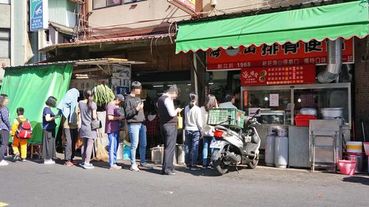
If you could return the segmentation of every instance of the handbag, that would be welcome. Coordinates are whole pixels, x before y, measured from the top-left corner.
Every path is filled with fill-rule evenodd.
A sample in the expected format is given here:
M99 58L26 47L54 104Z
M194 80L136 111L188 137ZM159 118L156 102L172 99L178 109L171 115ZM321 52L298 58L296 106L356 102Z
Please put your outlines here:
M91 123L91 128L92 130L96 130L102 128L102 124L100 120L96 119L97 120L92 120Z

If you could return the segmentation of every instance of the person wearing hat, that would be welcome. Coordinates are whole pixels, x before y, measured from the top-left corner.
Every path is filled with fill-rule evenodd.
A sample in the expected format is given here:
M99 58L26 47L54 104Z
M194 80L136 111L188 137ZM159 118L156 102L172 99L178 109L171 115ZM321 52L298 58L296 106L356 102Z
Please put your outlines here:
M107 117L106 120L105 131L108 135L109 143L109 163L110 169L122 169L116 164L117 162L117 152L119 143L119 139L120 121L124 119L124 115L120 112L120 106L123 104L124 100L124 96L120 94L118 94L113 101L109 103L106 107L106 113Z
M131 170L136 172L140 171L136 163L136 151L139 144L139 151L141 160L140 165L143 167L149 167L146 161L146 147L147 143L146 136L146 126L143 124L145 120L144 110L144 106L143 102L140 97L142 89L141 83L137 81L133 81L131 85L131 92L126 98L124 105L125 112L126 118L128 125L128 131L131 143Z

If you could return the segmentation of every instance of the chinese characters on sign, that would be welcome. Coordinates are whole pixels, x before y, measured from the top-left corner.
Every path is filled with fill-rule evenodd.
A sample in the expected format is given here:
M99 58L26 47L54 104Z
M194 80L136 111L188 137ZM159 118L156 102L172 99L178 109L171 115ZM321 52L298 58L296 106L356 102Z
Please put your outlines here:
M46 0L30 0L30 31L37 31L41 29L47 29L48 27L48 1Z
M295 84L304 84L315 83L316 69L316 65L298 65L296 66L269 67L261 68L243 68L241 72L241 78L240 76L242 86L267 85L272 85Z
M277 66L300 65L310 64L321 65L327 64L328 53L327 48L327 41L321 42L314 40L308 42L288 43L281 45L276 44L270 45L262 45L259 47L253 46L245 47L241 46L236 54L234 54L235 49L232 49L233 53L229 53L228 50L220 49L207 52L207 70L240 70L241 68L260 67L273 67ZM353 39L344 41L342 54L343 62L346 63L353 63Z
M279 107L279 94L270 94L269 97L269 106L272 107Z

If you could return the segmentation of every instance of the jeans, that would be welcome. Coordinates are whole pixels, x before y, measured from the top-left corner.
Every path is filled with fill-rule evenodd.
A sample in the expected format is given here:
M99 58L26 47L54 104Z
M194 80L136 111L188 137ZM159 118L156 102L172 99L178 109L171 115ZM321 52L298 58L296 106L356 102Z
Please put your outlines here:
M198 158L199 145L200 135L200 131L194 131L186 130L185 135L185 161L187 166L190 167L194 166L197 164Z
M164 160L162 168L162 173L169 173L174 172L174 166L173 162L175 151L176 144L178 131L177 128L177 123L168 123L161 125L161 133L164 140Z
M109 145L109 164L111 168L115 163L116 165L117 159L117 154L119 143L119 132L115 132L111 133L108 133Z
M0 161L4 160L5 154L7 151L9 139L9 131L5 130L0 130L1 134L1 138L0 142L1 140L0 147Z
M128 126L129 135L131 142L131 163L132 165L136 165L136 152L139 145L139 151L140 155L141 163L142 164L146 163L146 148L147 144L146 133L146 127L144 124L140 123L129 123Z
M211 141L215 138L211 136L204 136L203 141L203 149L202 153L203 157L203 165L204 167L208 166L210 162L209 161L209 150ZM212 151L214 150L210 149L210 153L212 153Z

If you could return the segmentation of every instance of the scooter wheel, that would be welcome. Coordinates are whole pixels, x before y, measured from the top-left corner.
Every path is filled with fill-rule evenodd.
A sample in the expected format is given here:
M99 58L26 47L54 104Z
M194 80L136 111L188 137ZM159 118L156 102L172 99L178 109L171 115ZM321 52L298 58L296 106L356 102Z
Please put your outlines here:
M259 161L259 157L257 157L257 158L248 163L248 168L251 169L255 169L257 166Z
M220 175L222 175L226 174L229 170L229 166L224 165L224 163L220 160L216 160L218 161L213 162L213 166Z

